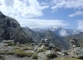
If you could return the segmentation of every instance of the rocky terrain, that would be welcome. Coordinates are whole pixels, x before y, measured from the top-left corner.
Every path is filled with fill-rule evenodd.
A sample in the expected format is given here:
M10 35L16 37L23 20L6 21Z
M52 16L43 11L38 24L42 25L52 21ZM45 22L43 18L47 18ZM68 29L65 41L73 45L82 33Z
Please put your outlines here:
M33 44L35 45L31 44L18 44L20 43L16 44L14 42L10 41L9 42L5 41L4 43L4 41L0 43L0 59L3 60L82 60L83 56L83 49L81 47L77 47L73 49L69 50L61 50L57 48L53 47L52 47L45 45L46 43L47 42L43 43L45 42L40 42L39 44L37 45ZM41 43L40 47L39 45L40 43Z

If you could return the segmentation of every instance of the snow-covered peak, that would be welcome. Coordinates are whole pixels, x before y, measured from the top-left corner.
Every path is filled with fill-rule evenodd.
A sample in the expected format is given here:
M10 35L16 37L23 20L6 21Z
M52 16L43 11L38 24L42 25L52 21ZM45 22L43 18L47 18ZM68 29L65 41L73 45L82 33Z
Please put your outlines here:
M73 29L65 29L61 27L51 27L47 28L32 28L32 30L38 32L36 31L43 32L47 30L51 30L52 31L57 35L61 37L65 37L69 35L79 34L81 31L79 30L74 29L76 30Z
M61 31L60 29L59 36L64 37L70 35L65 31L67 30L62 29Z

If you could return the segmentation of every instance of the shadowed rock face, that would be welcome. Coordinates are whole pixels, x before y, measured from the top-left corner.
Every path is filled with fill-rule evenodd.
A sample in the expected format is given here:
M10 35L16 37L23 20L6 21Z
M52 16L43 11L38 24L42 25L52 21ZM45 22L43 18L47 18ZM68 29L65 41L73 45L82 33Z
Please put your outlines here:
M0 18L4 18L7 17L3 14L2 13L0 10Z
M0 41L3 40L9 40L14 39L16 41L14 42L24 43L28 43L33 42L32 38L31 38L24 33L24 32L17 21L14 19L10 17L6 16L2 13L0 11Z

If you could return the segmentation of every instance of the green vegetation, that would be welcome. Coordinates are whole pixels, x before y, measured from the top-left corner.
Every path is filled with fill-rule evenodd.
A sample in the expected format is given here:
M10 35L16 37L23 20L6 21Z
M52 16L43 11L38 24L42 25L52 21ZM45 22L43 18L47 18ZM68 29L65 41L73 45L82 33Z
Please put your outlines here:
M30 57L34 54L31 52L26 52L26 56L29 57Z
M61 51L60 50L57 46L55 49L55 53L57 51Z
M8 44L8 46L13 46L14 44L11 40Z
M34 48L29 46L27 47L21 47L23 51L28 50L34 50Z
M15 56L16 55L20 57L23 57L28 56L26 57L30 57L34 54L31 52L25 52L19 49L18 48L15 52Z
M50 58L46 58L45 60L50 60Z
M14 55L15 53L11 51L12 52L7 52L7 55Z
M47 50L43 49L41 49L36 52L45 52Z
M15 55L16 55L20 57L25 57L26 55L26 53L21 50L20 51L19 49L15 51Z
M54 58L58 56L54 53L52 54L48 54L47 57L50 58Z
M2 50L1 52L0 50L0 55L3 55L7 53L7 50Z
M24 51L29 49L27 47L23 47L22 50Z
M38 57L38 53L34 53L32 56L33 59L37 59Z

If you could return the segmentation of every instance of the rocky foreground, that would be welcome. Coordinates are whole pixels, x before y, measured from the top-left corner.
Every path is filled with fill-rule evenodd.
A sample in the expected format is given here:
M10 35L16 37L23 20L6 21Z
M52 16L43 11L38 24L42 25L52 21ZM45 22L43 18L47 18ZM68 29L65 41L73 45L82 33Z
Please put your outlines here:
M69 50L59 50L58 48L54 48L50 49L44 45L42 45L39 47L38 45L32 44L20 44L18 43L16 44L11 41L9 42L4 42L0 43L0 59L3 60L82 60L83 56L83 49L80 47L73 48Z

